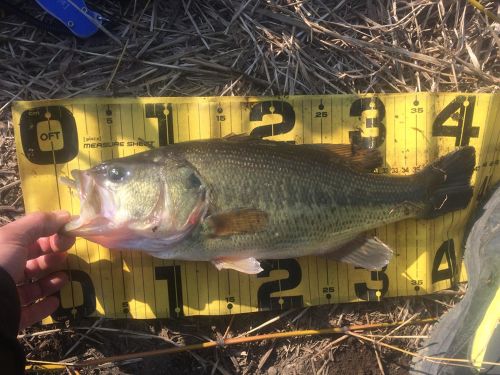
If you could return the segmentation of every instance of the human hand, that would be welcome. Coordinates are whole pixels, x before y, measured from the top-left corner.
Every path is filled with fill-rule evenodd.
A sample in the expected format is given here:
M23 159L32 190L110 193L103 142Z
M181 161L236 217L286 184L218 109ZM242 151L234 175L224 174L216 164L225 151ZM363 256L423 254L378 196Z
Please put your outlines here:
M70 213L63 211L57 211L50 213L33 213L0 228L0 267L9 273L16 283L21 304L20 330L39 321L56 310L59 304L57 297L51 295L60 290L68 281L67 273L57 271L64 268L66 256L65 251L72 246L76 239L58 234L60 228L70 220Z

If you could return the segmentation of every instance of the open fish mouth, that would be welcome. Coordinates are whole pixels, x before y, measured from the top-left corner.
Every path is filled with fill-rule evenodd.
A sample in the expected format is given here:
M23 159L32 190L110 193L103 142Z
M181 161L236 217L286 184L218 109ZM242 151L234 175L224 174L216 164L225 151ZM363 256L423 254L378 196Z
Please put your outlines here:
M180 241L192 232L206 214L208 207L208 197L205 189L200 190L198 198L192 210L184 220L179 221L174 214L170 215L169 203L165 196L166 190L160 187L160 193L155 207L139 221L132 220L128 217L120 217L120 198L115 196L115 191L104 186L93 176L92 171L73 170L71 174L73 178L59 177L61 183L78 192L80 203L80 215L74 216L70 222L65 225L62 231L71 235L82 237L110 248L143 248L145 241L152 250L162 250L171 245Z
M114 209L113 197L106 189L98 185L95 180L87 171L73 170L71 173L73 179L66 177L60 177L60 182L77 191L79 195L80 203L80 215L74 216L72 220L64 226L63 230L74 235L82 235L89 234L96 235L109 231L110 227L114 226L112 220Z

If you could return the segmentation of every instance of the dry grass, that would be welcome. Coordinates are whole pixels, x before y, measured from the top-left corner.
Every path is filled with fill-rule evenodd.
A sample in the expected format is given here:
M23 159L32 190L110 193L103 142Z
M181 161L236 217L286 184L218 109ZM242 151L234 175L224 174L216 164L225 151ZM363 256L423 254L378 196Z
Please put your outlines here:
M463 0L439 1L422 0L404 1L270 1L246 0L241 2L225 0L211 1L172 0L167 1L131 1L122 9L119 2L99 1L93 6L111 19L105 32L85 41L44 32L19 22L15 15L0 19L0 57L3 69L0 79L0 108L5 109L12 99L37 99L59 97L114 95L171 96L300 94L379 92L446 91L493 91L499 88L499 46L498 28L482 13ZM495 12L493 1L487 7ZM37 8L26 8L32 13Z
M166 355L121 363L117 365L106 364L100 367L104 373L162 374L167 373L190 374L194 373L251 374L257 373L278 374L381 374L381 369L388 374L407 374L410 358L385 346L374 345L368 340L376 340L385 345L400 347L414 353L429 331L431 324L411 325L413 321L441 315L443 306L424 298L403 299L389 299L381 304L365 303L323 306L277 312L217 317L203 319L190 317L177 320L136 321L130 320L88 320L72 324L67 327L59 325L56 330L44 326L45 333L37 327L21 338L25 343L31 358L59 361L70 363L111 355L165 348L227 338L246 336L250 330L255 334L367 324L402 321L406 323L390 328L318 337L287 338L280 340L270 340L225 347L220 346L203 351ZM457 300L456 296L435 296L452 304ZM80 373L89 374L95 373L93 369L83 368Z
M0 225L12 220L23 211L17 172L9 107L13 100L100 96L272 95L434 91L495 92L499 87L500 26L463 0L364 0L258 1L137 0L120 1L103 0L86 2L110 19L103 32L87 40L79 40L67 35L50 33L36 28L7 12L0 22ZM269 373L314 373L407 374L408 357L355 337L339 336L271 341L147 360L96 371L103 373ZM49 360L84 359L214 339L242 334L280 314L263 313L236 317L188 318L182 320L134 321L93 320L75 323L90 326L86 329L57 325L56 331L22 338L30 357ZM428 298L390 300L380 304L355 304L317 307L293 312L260 328L258 332L316 328L357 323L388 322L439 315L445 307ZM407 326L395 331L371 332L377 340L390 333L390 343L414 352L430 327ZM19 7L46 22L51 22L31 1ZM482 1L494 16L498 11L494 1ZM27 332L44 331L54 327L36 327ZM457 297L444 297L448 305Z

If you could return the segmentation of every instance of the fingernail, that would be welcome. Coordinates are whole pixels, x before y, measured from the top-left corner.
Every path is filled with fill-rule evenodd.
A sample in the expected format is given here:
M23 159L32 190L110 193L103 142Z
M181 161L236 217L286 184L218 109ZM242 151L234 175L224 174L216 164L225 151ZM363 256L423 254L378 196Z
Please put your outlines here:
M71 216L69 212L64 210L59 210L57 211L53 211L53 213L59 221L60 220L69 220Z

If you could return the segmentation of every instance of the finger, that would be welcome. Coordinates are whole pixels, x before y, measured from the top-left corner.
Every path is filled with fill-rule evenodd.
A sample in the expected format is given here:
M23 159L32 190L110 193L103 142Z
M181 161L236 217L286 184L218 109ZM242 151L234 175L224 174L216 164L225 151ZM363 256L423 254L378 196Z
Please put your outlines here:
M74 243L76 239L73 237L56 233L49 237L44 237L40 238L30 247L28 247L28 258L31 259L36 257L43 253L57 252L64 251L68 250Z
M59 272L45 277L32 284L25 284L17 288L20 301L21 305L24 306L32 303L38 300L38 299L46 297L53 294L58 291L67 283L69 279L67 274L63 272Z
M29 306L24 307L21 309L20 330L32 325L33 324L40 321L55 311L59 305L59 299L54 296L50 296L36 303Z
M27 247L33 244L39 237L47 237L57 233L60 228L70 220L70 214L65 211L57 211L53 212L40 212L29 214L20 219L8 224L2 238L2 242L9 242L11 241L17 243L21 246Z
M26 278L38 278L42 277L47 274L64 269L66 264L67 253L48 253L50 254L43 255L37 258L33 259L27 261L26 266L24 273Z
M55 252L64 251L68 250L69 248L73 246L77 238L69 236L60 234L56 234L50 237L49 236L50 242L50 249Z

